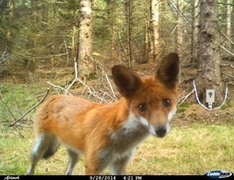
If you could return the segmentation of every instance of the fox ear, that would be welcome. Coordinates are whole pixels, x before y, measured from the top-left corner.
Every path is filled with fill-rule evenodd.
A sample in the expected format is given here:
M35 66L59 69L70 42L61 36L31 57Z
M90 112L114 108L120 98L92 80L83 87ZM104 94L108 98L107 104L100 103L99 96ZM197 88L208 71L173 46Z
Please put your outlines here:
M179 58L177 53L171 53L164 57L164 58L160 63L156 70L156 74L155 74L157 79L159 79L161 83L162 83L169 88L173 88L177 85L179 77L180 71L180 65Z
M121 65L117 65L112 68L112 73L114 82L118 89L121 95L126 96L124 97L129 97L133 96L138 89L139 89L142 84L142 82L139 76L125 67Z

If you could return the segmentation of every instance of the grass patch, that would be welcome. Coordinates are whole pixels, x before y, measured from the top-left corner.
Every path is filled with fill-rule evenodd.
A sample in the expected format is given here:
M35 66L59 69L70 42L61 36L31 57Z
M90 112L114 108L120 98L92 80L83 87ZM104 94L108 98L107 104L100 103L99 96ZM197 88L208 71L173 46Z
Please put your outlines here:
M25 170L25 166L28 162L27 163L28 159L25 154L28 150L29 144L29 140L24 139L16 136L15 135L13 132L14 131L10 131L6 134L1 134L0 139L0 174L23 174L23 173Z
M140 144L134 157L127 167L127 174L170 175L178 174L201 175L208 171L218 169L234 172L233 159L234 161L234 150L233 146L234 138L234 126L223 123L215 125L211 123L203 124L201 120L195 123L191 122L185 126L174 126L170 134L166 137L161 139L150 136L144 143ZM41 88L40 85L26 85L0 84L0 91L7 105L0 98L0 174L5 175L20 175L25 174L29 164L29 154L33 139L32 134L32 118L35 111L30 112L20 123L20 126L9 127L10 124L14 122L14 118L18 118L40 100L45 94L46 88ZM46 175L52 174L57 175L64 174L68 161L66 149L62 146L56 154L48 160L40 160L36 168L35 174ZM75 168L74 174L84 174L84 163L82 158ZM184 103L180 108L183 113L188 108L189 104ZM198 113L196 108L193 113ZM105 174L110 173L106 169ZM31 123L26 123L28 121Z
M11 84L3 83L1 84L0 85L0 94L1 92L0 101L0 123L5 124L3 125L8 126L10 122L11 123L12 123L20 117L29 109L34 105L45 95L46 89L47 88L41 88L41 85L23 85ZM31 120L35 110L33 110L23 118L23 121ZM0 130L4 130L4 126L0 126Z
M202 175L208 171L216 169L226 170L234 172L233 162L234 158L234 150L233 146L234 138L234 127L226 125L217 125L207 124L209 125L196 124L185 128L181 127L174 127L171 132L167 137L161 139L153 137L152 136L139 146L133 159L129 164L127 168L127 174L148 174L152 175L157 174L170 175L179 174ZM31 130L21 130L20 133L22 133L25 138L18 137L10 132L0 135L0 174L13 174L17 175L24 174L27 169L29 161L29 152L32 141L32 134ZM41 160L36 168L36 174L41 174L45 175L52 174L58 175L64 173L68 162L66 151L65 147L61 147L57 153L53 157L48 160ZM84 174L84 164L83 159L75 166L75 174ZM108 174L107 170L103 173Z
M138 170L147 174L188 174L197 175L203 174L209 170L220 169L225 170L234 171L233 163L234 155L233 142L234 138L233 136L234 130L233 126L221 125L204 125L200 124L198 125L192 125L187 128L174 128L170 134L166 138L162 139L157 139L152 137L147 140L147 142L141 145L138 152L139 156L135 157L140 160L139 161L140 165ZM141 158L147 162L147 165L140 163ZM138 173L132 169L133 173L136 174ZM149 157L147 159L147 153ZM134 161L131 163L134 164Z
M185 102L181 104L180 105L177 111L179 113L184 112L188 109L191 104L187 102Z

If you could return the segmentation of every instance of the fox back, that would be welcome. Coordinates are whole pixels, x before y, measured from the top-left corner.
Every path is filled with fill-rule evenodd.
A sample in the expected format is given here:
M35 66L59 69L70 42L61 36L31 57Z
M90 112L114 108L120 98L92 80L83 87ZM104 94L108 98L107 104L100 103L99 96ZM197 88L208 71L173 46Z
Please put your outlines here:
M161 138L167 135L171 129L170 122L177 109L178 91L178 83L180 68L178 54L172 53L163 58L157 67L154 75L142 78L132 71L120 65L114 66L112 69L113 80L118 90L122 96L120 100L114 103L106 104L95 103L78 97L65 95L55 95L51 96L40 106L35 115L34 124L34 141L30 156L31 163L26 174L33 174L37 163L40 158L48 158L54 154L59 147L60 143L66 146L69 159L69 163L65 174L72 174L75 164L83 154L85 162L85 174L99 174L108 166L110 166L111 174L125 174L127 164L133 155L135 151L136 146L146 138L149 134Z

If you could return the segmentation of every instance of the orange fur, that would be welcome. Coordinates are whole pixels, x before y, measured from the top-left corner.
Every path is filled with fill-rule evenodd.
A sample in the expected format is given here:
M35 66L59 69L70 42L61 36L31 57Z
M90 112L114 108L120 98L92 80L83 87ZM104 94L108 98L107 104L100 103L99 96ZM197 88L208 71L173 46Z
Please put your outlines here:
M119 91L123 96L119 101L109 104L101 104L92 102L78 97L63 95L54 95L49 97L39 108L35 115L34 124L34 133L35 138L31 153L31 163L26 174L33 174L36 164L41 157L47 158L53 155L58 148L61 141L67 147L69 158L69 163L67 169L66 174L72 174L74 166L81 156L84 155L86 170L85 174L99 174L109 165L111 166L112 174L124 174L126 165L133 155L136 146L146 138L150 134L160 137L164 137L170 130L170 121L176 110L178 95L179 62L177 54L171 53L163 59L161 63L158 67L154 76L141 78L133 72L121 66L115 66L112 70L114 81Z

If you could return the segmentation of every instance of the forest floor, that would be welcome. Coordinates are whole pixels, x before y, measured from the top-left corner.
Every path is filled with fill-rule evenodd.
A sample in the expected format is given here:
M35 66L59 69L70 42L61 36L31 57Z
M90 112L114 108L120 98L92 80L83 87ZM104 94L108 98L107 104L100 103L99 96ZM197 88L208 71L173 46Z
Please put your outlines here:
M179 90L180 94L180 99L178 103L178 109L177 114L175 118L175 122L179 125L183 125L197 121L217 123L229 123L234 124L234 87L232 84L228 86L228 94L227 99L224 105L220 109L209 111L205 109L196 102L192 81L193 78L196 77L196 70L193 66L189 67L185 67L181 66L181 73ZM6 83L15 83L22 84L26 82L26 84L40 84L41 90L45 92L47 88L54 88L55 91L51 93L65 93L59 87L65 88L67 86L72 82L74 78L74 74L73 67L59 68L50 68L42 68L36 71L34 74L30 73L24 73L20 72L16 73L12 76L8 76L0 79L1 80ZM83 85L79 82L74 83L69 90L70 93L74 95L82 96L91 100L98 101L102 98L102 94L106 92L110 96L112 88L115 90L115 87L112 82L113 87L110 87L108 80L104 76L104 74L100 75L98 79L89 80ZM152 63L142 64L134 65L133 71L137 72L140 76L151 75L155 73L156 64ZM90 92L90 88L98 97L94 98L86 97ZM105 70L107 75L111 77L111 67L107 67ZM231 69L230 75L234 73ZM99 91L96 89L102 89ZM114 91L116 92L118 97L118 92ZM110 101L107 99L107 103ZM113 101L113 98L110 100ZM95 92L96 90L99 92Z
M127 174L167 174L197 174L201 175L208 171L218 169L234 172L233 166L234 152L233 146L234 136L233 137L234 129L234 89L232 85L229 86L228 97L224 106L217 110L209 111L200 106L195 100L192 83L186 80L196 76L196 68L182 67L180 85L180 99L178 105L178 110L172 122L172 130L167 137L159 139L152 136L139 146L136 154L127 169ZM4 77L0 79L0 116L0 174L24 174L29 164L29 152L33 139L32 126L32 122L35 109L22 119L13 127L8 127L44 97L48 89L51 89L50 94L64 93L63 89L73 81L74 78L73 67L67 68L56 68L38 69L34 74L18 72L13 76ZM119 96L111 79L109 66L103 74L99 73L98 79L89 80L84 84L75 82L69 90L69 93L85 97L91 100L107 102L117 100ZM61 147L56 155L51 158L47 161L40 161L36 169L36 174L63 174L67 163L66 149ZM156 64L142 64L134 66L133 70L140 75L150 75L154 73ZM83 159L76 165L75 174L83 174L84 170ZM106 170L103 174L109 174ZM105 73L109 75L105 77Z

